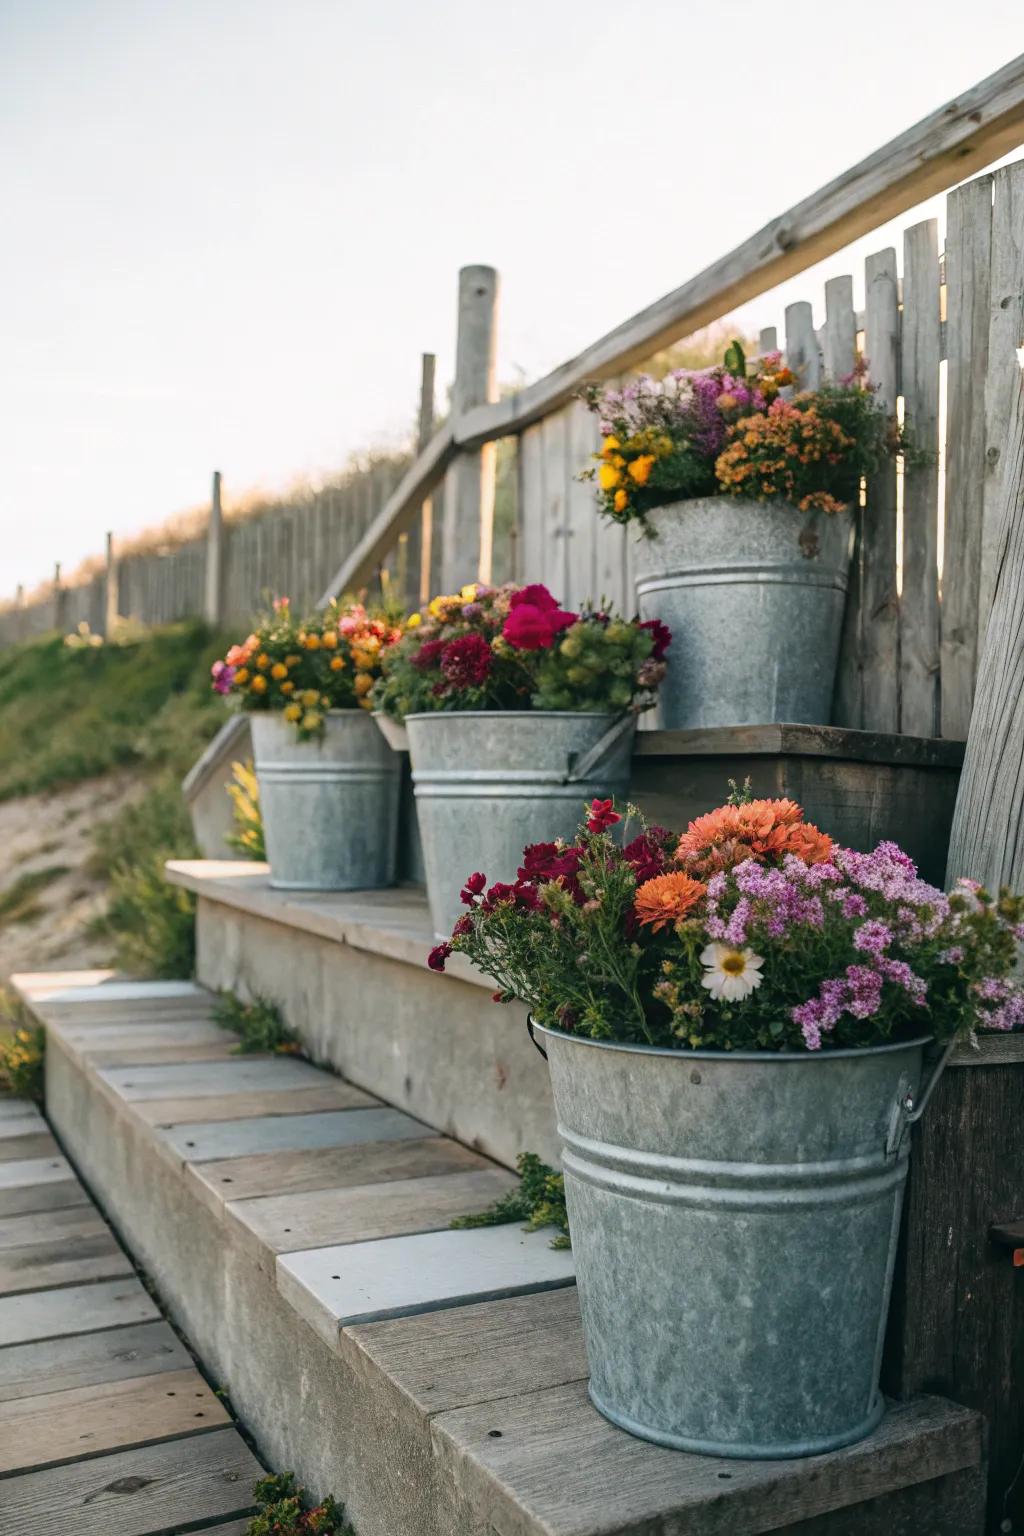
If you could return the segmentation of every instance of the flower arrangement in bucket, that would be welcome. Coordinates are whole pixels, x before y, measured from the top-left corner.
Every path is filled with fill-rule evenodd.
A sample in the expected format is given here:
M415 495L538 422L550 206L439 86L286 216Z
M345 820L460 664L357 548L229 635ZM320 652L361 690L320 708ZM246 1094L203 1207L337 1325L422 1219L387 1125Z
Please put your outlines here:
M539 835L572 833L580 796L626 792L636 712L650 705L663 675L671 635L661 622L629 620L603 609L565 610L544 585L486 587L475 583L450 596L438 596L408 622L402 639L384 653L372 704L387 717L406 721L431 910L438 935L447 933L459 908L449 880L452 866L482 847L495 874L512 876L524 843Z
M837 845L788 800L751 800L740 794L678 835L659 827L622 825L613 805L596 802L575 838L527 847L514 881L490 884L479 870L467 877L452 937L430 953L434 970L457 951L497 982L497 1001L524 1001L549 1064L564 1153L565 1185L595 1403L613 1422L659 1443L714 1454L761 1457L810 1454L857 1440L878 1422L877 1341L884 1323L912 1121L919 1116L947 1051L976 1031L1024 1028L1024 996L1010 977L1024 932L1024 898L961 881L949 896L919 879L912 861L892 842L865 854Z
M662 699L663 724L684 728L775 720L828 722L848 575L853 508L859 503L862 481L908 445L893 416L880 403L861 359L851 375L815 390L794 392L795 376L776 351L748 365L741 345L733 341L722 365L705 371L675 370L661 380L643 376L617 391L589 385L582 395L599 420L602 445L582 477L596 480L600 513L641 530L635 557L639 609L687 635L687 646L673 657ZM728 644L739 633L744 645Z
M355 889L391 884L395 873L400 763L371 722L370 693L380 673L382 657L401 639L402 627L387 612L372 613L359 602L333 602L311 617L298 618L287 598L277 598L243 643L234 646L212 667L212 687L252 714L253 749L272 885L293 889Z

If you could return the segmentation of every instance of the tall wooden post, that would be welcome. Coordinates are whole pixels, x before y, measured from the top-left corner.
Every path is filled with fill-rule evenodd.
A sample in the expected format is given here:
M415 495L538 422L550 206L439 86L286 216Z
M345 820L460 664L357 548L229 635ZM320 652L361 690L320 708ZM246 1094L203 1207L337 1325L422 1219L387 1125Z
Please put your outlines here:
M23 583L18 583L16 590L15 603L17 611L15 621L15 627L14 631L16 640L23 640L26 636L26 618L25 592Z
M61 576L61 563L55 561L53 581L53 629L60 631L64 626L64 591Z
M106 533L106 576L104 634L108 638L116 628L119 617L119 572L114 547L114 537L112 531Z
M210 513L208 526L205 577L204 617L209 625L216 626L222 622L223 588L223 523L221 499L221 474L216 470L213 475Z
M1018 369L1012 381L1013 395L1005 448L999 528L995 554L992 603L982 648L964 763L952 827L947 872L948 884L962 875L977 879L994 891L1002 884L1024 889L1024 625L1020 622L1024 607L1024 378Z
M460 454L445 476L442 551L442 585L446 591L456 591L463 583L477 579L489 582L491 575L496 458L496 445L490 442L479 449ZM455 417L471 407L496 399L496 329L498 273L488 266L471 266L460 270L456 370L452 407Z
M432 594L433 522L433 500L428 497L423 503L419 528L410 534L410 566L413 573L420 606L425 604ZM422 358L420 399L417 444L419 452L425 447L433 433L435 402L435 354L423 353Z

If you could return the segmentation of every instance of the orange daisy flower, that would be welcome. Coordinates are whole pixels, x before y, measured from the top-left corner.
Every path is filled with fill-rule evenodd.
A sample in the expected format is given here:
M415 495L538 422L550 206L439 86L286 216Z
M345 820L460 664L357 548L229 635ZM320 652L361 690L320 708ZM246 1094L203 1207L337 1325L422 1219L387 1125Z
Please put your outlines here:
M695 875L707 876L719 870L727 870L749 858L778 863L790 852L809 865L827 860L832 852L832 840L804 820L802 808L790 799L760 799L738 805L725 805L692 821L677 847L677 857Z
M654 877L643 883L636 891L634 902L634 912L639 922L657 932L667 925L678 921L689 913L706 891L705 884L681 872L671 872Z

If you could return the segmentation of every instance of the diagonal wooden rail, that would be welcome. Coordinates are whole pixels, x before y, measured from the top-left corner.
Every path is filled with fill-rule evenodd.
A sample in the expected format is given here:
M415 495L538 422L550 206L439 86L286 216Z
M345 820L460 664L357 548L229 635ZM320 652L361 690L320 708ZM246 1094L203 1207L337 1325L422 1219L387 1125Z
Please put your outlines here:
M934 194L951 187L1024 142L1024 55L1020 55L769 223L737 248L617 327L540 380L504 400L472 408L451 419L422 450L367 531L336 572L321 601L365 585L400 533L410 528L423 501L438 484L458 453L518 432L565 404L584 382L618 372L805 269Z

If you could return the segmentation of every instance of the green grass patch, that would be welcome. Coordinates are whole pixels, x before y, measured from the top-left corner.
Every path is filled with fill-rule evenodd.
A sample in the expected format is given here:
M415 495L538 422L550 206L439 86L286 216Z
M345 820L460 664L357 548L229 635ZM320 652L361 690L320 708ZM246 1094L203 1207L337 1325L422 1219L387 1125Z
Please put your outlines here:
M223 651L225 640L197 621L188 621L91 647L68 647L60 636L42 637L5 650L0 679L0 800L74 783L134 763L158 763L183 775L225 718L223 701L210 690L209 665Z
M29 921L40 915L45 910L38 899L39 894L68 871L67 866L55 865L24 872L0 893L0 928Z
M240 1042L235 1051L239 1053L269 1052L279 1054L298 1054L302 1047L298 1036L285 1021L278 1005L268 999L258 996L250 1003L245 1003L230 991L222 991L218 995L213 1011L213 1020L221 1027L239 1034Z
M523 1221L527 1230L534 1231L546 1226L556 1227L558 1234L551 1243L553 1249L568 1249L570 1244L563 1175L540 1161L536 1154L524 1151L517 1159L517 1169L520 1175L520 1184L482 1212L456 1218L450 1222L450 1227L457 1229L475 1228Z

